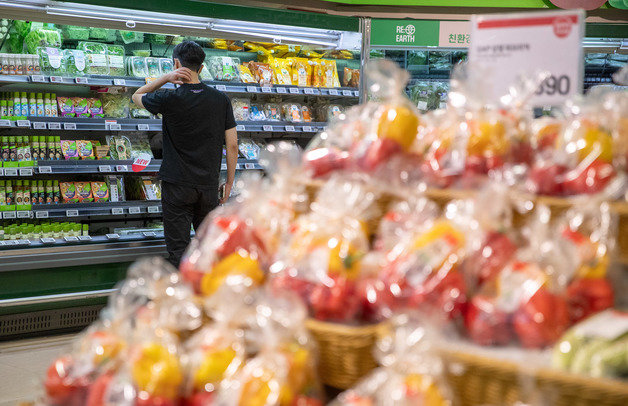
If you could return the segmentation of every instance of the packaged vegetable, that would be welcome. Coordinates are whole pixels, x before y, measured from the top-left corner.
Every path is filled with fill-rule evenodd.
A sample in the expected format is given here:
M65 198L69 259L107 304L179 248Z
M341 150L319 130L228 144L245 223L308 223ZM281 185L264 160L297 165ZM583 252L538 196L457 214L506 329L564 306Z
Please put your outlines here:
M116 40L116 34L117 30L101 28L99 27L89 27L89 39L103 41L112 42Z
M151 113L145 109L143 109L133 103L133 104L130 105L130 116L133 118L139 118L148 119L152 117Z
M59 115L62 117L75 117L76 115L74 108L74 103L72 98L59 96L58 95L57 99Z
M241 64L237 66L240 79L241 82L246 83L257 83L257 82L253 76L247 65L243 64Z
M214 80L221 81L237 81L239 77L237 67L240 63L240 60L237 58L226 57L220 56L213 56L208 59L207 64L208 69Z
M126 160L131 159L132 144L127 136L110 136L106 139L110 149L110 155L112 159L117 160Z
M79 199L75 184L72 182L60 182L59 185L62 199L64 203L78 203Z
M147 73L148 77L150 77L157 78L157 77L161 76L161 72L160 67L159 60L158 58L148 57L146 60Z
M302 122L303 120L301 114L301 105L294 103L285 103L281 105L282 111L282 116L285 121L294 122Z
M105 117L118 118L128 118L129 114L130 99L127 95L121 94L117 94L103 93L99 95L102 102L103 110Z
M123 76L126 74L125 61L125 48L120 45L107 45L107 56L109 68L109 75L116 76Z
M74 108L74 112L77 117L87 118L91 116L90 108L90 104L87 98L80 97L73 97L72 100Z
M233 98L231 101L233 109L234 115L236 121L246 121L250 120L250 103L249 99Z
M359 69L353 69L346 67L345 66L344 71L342 85L346 87L356 87L356 89L359 85L360 77L360 73Z
M277 104L272 103L268 103L264 105L264 110L266 119L270 121L281 121L281 109L279 105Z
M75 182L75 186L77 195L79 202L84 203L91 202L93 201L92 190L90 182Z
M174 64L172 60L173 59L165 58L159 58L159 65L162 76L163 75L171 72L174 71Z
M61 146L63 154L66 160L78 160L79 158L79 154L78 149L77 142L73 140L62 140L61 142Z
M264 111L263 106L259 104L251 104L250 106L249 119L253 121L265 121L266 117Z
M62 58L64 66L65 73L72 76L81 76L85 74L86 64L86 58L84 52L80 50L70 50L66 49L62 51Z
M70 25L62 25L61 29L64 39L75 40L86 41L90 39L89 32L89 28L85 27Z
M35 51L39 56L41 71L48 74L59 74L63 73L65 68L62 62L62 54L60 48L46 47L38 47Z
M133 56L127 58L128 71L131 76L138 77L145 77L149 76L146 63L146 58L138 56Z
M92 75L109 75L109 65L107 55L107 45L93 42L79 42L77 49L84 51L86 58L86 63L87 67L85 73Z
M38 48L42 47L44 48L48 47L59 48L63 45L59 31L52 29L33 29L24 37L24 48L27 54L35 54Z
M244 158L249 159L258 159L259 154L260 150L259 146L250 139L243 138L238 145L240 153Z
M118 32L118 36L125 44L136 43L142 43L144 40L144 33L140 32L132 31L119 30Z
M91 141L87 140L77 140L76 142L76 146L78 151L78 155L80 159L95 159L93 146Z
M214 79L208 67L207 61L203 63L203 68L200 73L200 79L204 81L213 81Z

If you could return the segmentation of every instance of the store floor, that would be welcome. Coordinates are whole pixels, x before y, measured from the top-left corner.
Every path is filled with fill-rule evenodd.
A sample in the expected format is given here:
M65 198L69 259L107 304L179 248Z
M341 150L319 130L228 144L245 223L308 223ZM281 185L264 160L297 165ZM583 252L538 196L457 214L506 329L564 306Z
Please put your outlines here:
M0 342L0 406L13 406L23 402L34 401L41 392L41 384L48 366L53 359L60 354L69 350L72 340L76 335L68 335L4 342Z

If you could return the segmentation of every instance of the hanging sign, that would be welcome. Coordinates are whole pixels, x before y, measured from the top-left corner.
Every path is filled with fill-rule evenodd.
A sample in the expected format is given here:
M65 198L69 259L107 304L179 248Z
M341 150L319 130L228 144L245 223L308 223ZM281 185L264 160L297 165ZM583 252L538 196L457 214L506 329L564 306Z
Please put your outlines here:
M584 30L584 13L581 9L571 11L553 11L534 13L521 13L472 16L472 27L469 60L471 65L480 69L483 74L491 78L490 92L488 96L495 102L508 93L509 87L517 83L522 76L531 78L543 71L549 74L545 81L541 84L532 101L536 105L556 105L581 92L582 87L583 69L582 39Z
M150 155L145 153L141 153L134 161L132 165L132 168L133 172L140 172L144 170L150 163L151 159Z

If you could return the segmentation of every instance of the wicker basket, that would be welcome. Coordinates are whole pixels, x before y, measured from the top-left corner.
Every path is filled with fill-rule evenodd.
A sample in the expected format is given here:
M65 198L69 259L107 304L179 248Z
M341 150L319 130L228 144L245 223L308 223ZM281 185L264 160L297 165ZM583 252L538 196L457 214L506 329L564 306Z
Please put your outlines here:
M375 344L383 329L383 325L351 326L309 319L306 325L318 345L319 357L319 375L323 383L332 387L340 389L347 389L377 366L373 353Z
M620 381L579 376L548 369L530 370L518 364L463 352L443 351L443 357L448 367L447 378L460 405L466 406L475 405L511 405L517 402L561 406L628 406L628 384Z

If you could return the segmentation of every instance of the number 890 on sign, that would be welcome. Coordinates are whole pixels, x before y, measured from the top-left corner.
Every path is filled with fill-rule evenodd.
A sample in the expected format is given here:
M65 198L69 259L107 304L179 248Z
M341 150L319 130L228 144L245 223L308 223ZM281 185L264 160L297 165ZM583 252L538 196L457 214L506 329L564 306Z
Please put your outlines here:
M556 76L552 75L545 79L541 84L535 93L537 95L541 95L545 94L550 96L555 94L564 95L568 95L570 91L571 84L570 83L570 78L566 75Z

